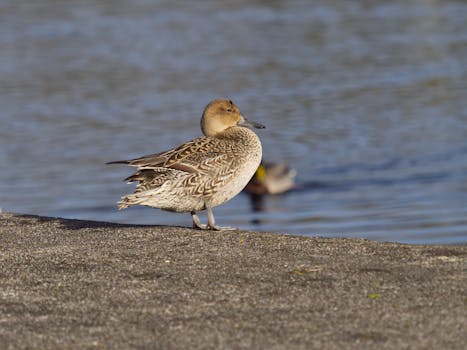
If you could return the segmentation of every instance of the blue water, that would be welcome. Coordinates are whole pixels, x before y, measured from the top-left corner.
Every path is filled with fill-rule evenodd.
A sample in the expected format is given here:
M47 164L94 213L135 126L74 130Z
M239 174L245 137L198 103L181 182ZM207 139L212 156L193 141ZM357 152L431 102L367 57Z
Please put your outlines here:
M121 182L132 170L103 164L108 161L163 151L200 135L199 120L203 107L215 97L230 97L248 118L265 124L267 129L258 131L264 147L265 160L286 163L297 171L297 189L284 195L263 198L263 211L253 212L248 195L240 195L214 210L218 224L243 228L326 237L359 237L377 240L416 243L467 243L467 3L459 1L291 1L184 2L135 0L126 2L76 1L0 1L0 207L5 211L73 218L147 224L191 225L190 214L175 214L142 207L116 211L115 202L134 187Z

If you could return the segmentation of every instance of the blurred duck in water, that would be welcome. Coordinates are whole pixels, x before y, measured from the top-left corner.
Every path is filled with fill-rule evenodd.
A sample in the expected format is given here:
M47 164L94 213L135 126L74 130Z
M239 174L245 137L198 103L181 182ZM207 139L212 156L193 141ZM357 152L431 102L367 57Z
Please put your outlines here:
M259 196L269 194L281 194L295 188L295 182L296 170L288 168L285 164L275 163L261 163L250 181L245 188L245 191L252 195Z

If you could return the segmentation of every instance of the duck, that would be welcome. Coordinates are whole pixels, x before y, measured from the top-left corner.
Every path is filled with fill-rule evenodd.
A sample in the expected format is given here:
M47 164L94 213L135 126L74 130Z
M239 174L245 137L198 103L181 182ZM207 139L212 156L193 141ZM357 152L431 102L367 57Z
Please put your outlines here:
M204 109L200 123L203 136L193 139L167 151L148 155L133 159L108 162L107 164L123 164L136 168L135 172L124 180L129 183L137 182L134 193L123 196L118 203L118 209L124 209L136 204L178 213L190 213L194 228L204 230L232 230L232 227L223 227L216 225L213 208L226 202L242 191L259 167L262 157L262 146L259 137L252 129L265 129L264 125L247 119L230 99L214 99ZM202 224L196 212L207 211L208 224Z
M296 170L289 168L286 164L280 163L275 163L261 162L254 175L245 188L245 191L253 195L263 195L270 194L272 195L281 194L296 188L295 180L296 174Z

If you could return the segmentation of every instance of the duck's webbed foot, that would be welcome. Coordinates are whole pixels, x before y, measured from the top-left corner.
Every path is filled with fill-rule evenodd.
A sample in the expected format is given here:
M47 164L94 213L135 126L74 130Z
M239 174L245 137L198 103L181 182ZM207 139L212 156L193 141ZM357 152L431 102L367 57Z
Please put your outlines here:
M208 225L209 229L219 231L233 230L237 230L237 228L231 227L222 227L215 224L215 220L213 212L211 207L210 206L206 206L207 213L208 219Z
M195 211L192 211L191 214L193 222L193 228L197 229L206 230L224 231L229 230L237 230L237 228L231 227L222 227L215 224L215 219L212 210L212 208L207 206L206 208L207 212L208 220L208 224L206 225L201 223L200 220Z

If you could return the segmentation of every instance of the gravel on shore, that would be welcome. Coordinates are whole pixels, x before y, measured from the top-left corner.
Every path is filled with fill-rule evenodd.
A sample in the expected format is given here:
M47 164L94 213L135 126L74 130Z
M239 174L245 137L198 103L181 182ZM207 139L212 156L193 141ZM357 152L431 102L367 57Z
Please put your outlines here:
M467 246L436 246L373 242L361 239L327 239L248 231L207 232L181 227L128 225L0 213L0 349L342 349L467 349L467 343Z

